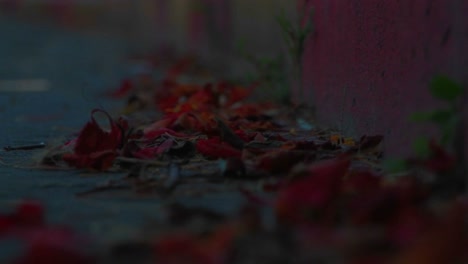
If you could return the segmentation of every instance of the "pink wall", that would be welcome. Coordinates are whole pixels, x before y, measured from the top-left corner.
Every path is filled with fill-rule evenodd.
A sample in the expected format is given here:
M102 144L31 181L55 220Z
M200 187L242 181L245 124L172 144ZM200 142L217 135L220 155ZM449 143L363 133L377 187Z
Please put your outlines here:
M427 133L426 129L407 121L408 115L413 112L433 108L436 104L428 93L428 83L433 75L441 73L461 81L466 85L468 80L468 0L387 0L299 0L299 11L303 5L314 7L315 34L308 40L304 58L304 86L303 91L316 105L318 117L320 121L344 130L357 136L364 134L383 134L386 138L386 150L391 154L407 154L411 140L420 133Z

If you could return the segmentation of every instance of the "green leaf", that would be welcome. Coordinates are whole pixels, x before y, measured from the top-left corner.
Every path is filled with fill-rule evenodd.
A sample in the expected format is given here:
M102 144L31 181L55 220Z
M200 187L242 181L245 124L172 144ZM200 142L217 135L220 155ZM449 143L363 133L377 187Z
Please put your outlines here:
M448 110L434 110L436 111L428 112L420 112L414 113L410 116L410 120L412 121L421 122L433 122L440 125L443 125L451 121L455 115L454 111Z
M425 137L418 137L413 143L413 149L418 157L419 157L423 158L429 156L431 152L429 139L428 139Z
M432 113L430 112L415 112L417 113L412 113L409 118L410 121L419 122L427 122L432 120Z
M449 146L450 144L453 140L453 133L455 132L450 129L446 129L442 131L442 134L440 140L440 144L443 146Z
M432 121L439 124L445 124L451 121L455 117L455 113L453 111L447 110L437 110L432 113L432 117L431 121Z
M440 128L441 135L440 142L443 146L448 146L452 144L456 134L457 125L459 121L460 120L458 116L454 116L444 124L441 125Z
M431 92L434 97L442 100L453 101L458 98L463 94L463 88L458 84L449 78L445 76L437 76L431 81L430 90Z
M406 161L402 159L388 159L384 161L383 162L383 168L386 172L391 173L400 173L405 171L408 170L408 165Z

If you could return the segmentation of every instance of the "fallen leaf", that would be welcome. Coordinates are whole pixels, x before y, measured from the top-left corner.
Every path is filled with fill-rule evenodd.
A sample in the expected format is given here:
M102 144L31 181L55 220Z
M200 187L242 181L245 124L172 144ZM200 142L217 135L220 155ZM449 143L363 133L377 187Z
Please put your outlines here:
M113 161L118 154L118 150L121 146L124 135L124 131L127 126L124 120L120 119L118 123L113 120L107 112L99 109L94 109L91 114L91 120L83 127L78 136L72 143L73 145L73 153L68 153L63 155L63 160L67 162L70 165L79 168L89 168L97 170L105 170L111 166ZM110 124L110 131L105 131L97 122L94 117L94 114L99 112L104 113L107 117Z
M221 141L219 137L215 137L210 139L201 139L197 141L196 146L198 152L205 156L212 158L226 158L235 157L240 158L243 152L239 150L226 143Z
M139 150L132 153L133 156L140 159L152 159L160 155L169 151L174 144L174 141L171 139L167 139L160 144L161 145L147 147L143 147Z

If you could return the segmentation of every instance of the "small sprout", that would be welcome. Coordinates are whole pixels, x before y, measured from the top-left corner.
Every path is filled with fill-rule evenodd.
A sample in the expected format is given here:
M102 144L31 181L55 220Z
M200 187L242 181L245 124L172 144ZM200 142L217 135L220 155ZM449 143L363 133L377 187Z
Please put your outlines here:
M301 61L305 46L305 42L308 36L312 33L313 29L312 19L313 15L313 10L312 8L309 14L304 12L298 22L295 26L291 21L287 19L285 12L282 10L281 14L277 17L277 21L281 28L282 29L284 41L286 42L289 52L290 57L295 61L293 62L299 64ZM301 23L305 19L308 14L306 23L303 27Z
M303 84L303 70L302 61L305 48L305 44L308 37L313 31L313 25L312 21L313 15L313 9L310 9L310 12L304 11L301 15L296 23L291 22L286 16L284 9L277 18L277 21L281 28L284 41L286 44L292 66L291 72L293 77L291 80L293 83L294 89L302 93L304 89ZM305 99L300 95L294 95L292 99L301 101Z

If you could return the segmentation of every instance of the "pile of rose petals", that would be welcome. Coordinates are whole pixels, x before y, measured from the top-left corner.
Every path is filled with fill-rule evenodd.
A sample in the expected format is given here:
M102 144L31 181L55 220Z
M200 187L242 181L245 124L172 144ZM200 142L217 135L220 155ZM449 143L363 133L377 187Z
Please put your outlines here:
M440 178L455 167L455 158L435 143L430 144L434 154L424 158L406 160L415 169L391 178L380 169L382 136L364 136L358 140L342 136L339 132L328 130L300 130L295 116L288 115L288 108L268 102L255 102L255 86L244 87L222 81L204 84L179 82L179 78L190 61L183 60L171 69L165 79L155 80L147 75L138 76L133 80L125 80L117 91L111 93L114 97L128 98L126 109L127 114L144 110L160 111L161 117L146 123L121 117L115 119L102 110L93 110L90 120L74 138L59 147L61 160L72 167L97 171L110 170L130 170L121 161L158 166L173 166L180 163L223 161L223 169L216 171L214 176L219 179L228 178L240 181L254 181L263 188L238 188L248 202L234 219L215 217L202 210L180 209L170 221L158 224L170 231L156 234L133 244L150 252L141 263L345 263L464 263L468 261L466 220L468 205L462 198L439 199L432 182L423 177L428 174ZM183 225L176 223L188 221L196 214L199 221L210 223L199 230L192 230L189 224ZM266 226L261 216L262 207L273 211L274 226ZM17 226L20 218L10 216L2 219L2 226ZM108 121L108 129L96 121L95 115L101 113ZM174 179L171 188L177 185L178 176L170 174ZM152 186L159 186L157 177L151 180ZM129 172L134 178L140 175ZM264 193L272 194L265 199ZM37 263L24 261L18 263Z

